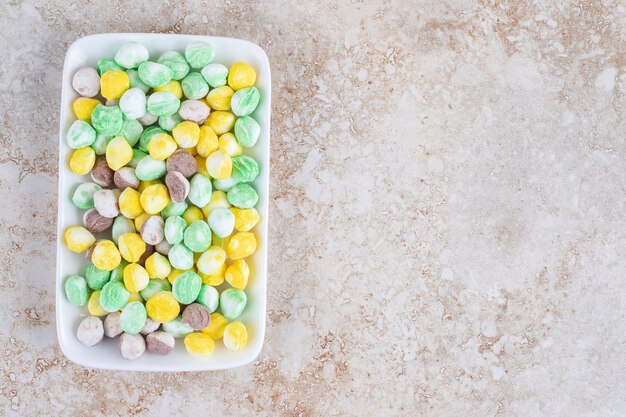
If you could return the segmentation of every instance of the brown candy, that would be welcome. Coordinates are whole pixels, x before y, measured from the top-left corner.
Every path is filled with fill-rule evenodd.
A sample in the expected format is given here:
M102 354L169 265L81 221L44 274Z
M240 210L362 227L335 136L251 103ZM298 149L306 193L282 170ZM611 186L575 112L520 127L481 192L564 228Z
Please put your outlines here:
M91 176L93 182L103 187L108 187L113 185L114 179L114 172L108 165L104 156L97 157L93 169L92 167Z
M210 319L210 311L204 306L198 303L194 303L187 306L183 312L182 317L182 321L190 327L195 330L199 330L203 329L208 326Z
M164 223L163 218L159 215L154 215L145 220L142 225L140 230L140 234L142 238L147 244L152 245L156 245L163 241L164 237Z
M155 331L155 332L148 334L146 338L147 346L147 350L153 354L162 355L166 355L171 352L174 346L175 342L174 337L170 334L164 331Z
M190 185L188 180L183 176L183 174L177 171L171 171L166 175L165 180L166 185L171 199L175 202L183 202L189 193L190 189Z
M140 180L136 177L134 168L130 167L123 167L116 171L115 171L113 179L115 186L122 191L129 187L135 189L139 187Z
M146 247L145 251L141 256L138 262L136 262L142 266L145 266L145 262L149 256L153 254L155 251L155 250L154 246L150 245L147 244Z
M106 230L112 226L114 219L105 217L99 214L95 207L85 212L83 216L83 223L85 228L90 232L94 234Z
M183 176L188 177L194 175L197 171L197 163L195 158L187 151L181 149L176 151L171 155L167 159L166 164L166 168L168 172L176 171L180 172Z

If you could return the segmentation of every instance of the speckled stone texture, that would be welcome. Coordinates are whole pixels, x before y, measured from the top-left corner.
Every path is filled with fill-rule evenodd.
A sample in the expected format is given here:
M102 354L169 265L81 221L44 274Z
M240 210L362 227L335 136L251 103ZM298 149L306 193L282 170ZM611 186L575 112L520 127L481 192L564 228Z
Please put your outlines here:
M0 410L10 416L160 416L167 415L268 416L626 416L626 273L625 224L626 143L626 5L618 0L592 1L447 0L380 2L225 2L189 1L79 2L9 0L0 3L0 216L1 238L0 344L3 348L0 387ZM267 50L273 70L273 104L268 313L267 341L258 359L248 367L222 372L174 374L138 374L84 369L65 360L56 343L54 289L58 123L62 64L69 43L86 34L125 31L169 32L231 36L252 40Z

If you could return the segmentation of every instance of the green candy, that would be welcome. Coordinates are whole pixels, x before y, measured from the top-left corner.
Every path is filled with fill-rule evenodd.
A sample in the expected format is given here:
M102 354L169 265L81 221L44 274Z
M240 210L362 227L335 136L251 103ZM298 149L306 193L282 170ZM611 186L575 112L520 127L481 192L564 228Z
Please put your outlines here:
M184 231L184 244L190 249L195 252L204 252L211 246L211 230L208 224L202 220L198 220L191 223Z
M66 280L64 284L65 295L70 303L77 306L81 306L87 303L89 295L86 281L83 277L75 275L70 275Z
M230 320L236 319L243 311L247 303L247 298L245 292L239 289L231 288L225 290L221 293L219 303L221 312L224 317Z
M236 179L232 175L224 179L217 179L213 180L213 185L216 190L223 191L227 192L232 187L240 182Z
M133 149L133 156L131 160L127 165L133 168L136 168L142 158L143 159L146 155L147 157L147 153L142 151L138 149Z
M124 120L123 115L118 105L112 106L105 106L99 103L94 109L91 116L93 126L98 133L114 136L118 134L122 129Z
M254 111L258 105L260 100L260 94L259 90L255 87L249 87L247 88L241 89L235 92L231 100L231 109L233 113L237 116L241 117L250 115Z
M234 229L235 221L235 217L233 213L230 209L218 207L214 209L210 212L208 217L207 222L210 227L211 231L219 238L224 238L230 235Z
M168 254L168 259L172 267L176 269L183 270L187 270L193 267L194 259L193 252L189 249L182 243L177 244L173 245Z
M141 297L145 300L149 300L153 296L159 292L164 291L171 291L171 286L168 280L164 279L150 279L148 285L142 290L140 292Z
M69 147L73 149L77 149L92 145L96 139L96 132L93 127L86 122L81 120L76 120L70 127L68 131L66 139Z
M103 309L109 312L114 312L119 310L127 304L130 296L130 292L125 287L123 282L115 280L105 284L100 293L100 303Z
M172 286L172 292L175 298L182 304L191 304L197 299L202 285L202 280L198 274L192 271L187 271L177 277Z
M154 88L163 86L172 80L172 71L165 65L149 61L147 61L138 66L138 74L141 81L150 87Z
M235 121L234 132L235 136L239 144L240 144L244 147L251 147L255 145L259 138L260 134L260 127L258 123L253 118L248 116L243 116L245 117L238 118L236 122Z
M119 318L119 323L122 330L127 333L132 334L138 334L143 328L147 319L147 314L144 304L138 301L134 301L127 304L124 308Z
M209 64L213 60L215 55L215 51L213 45L202 42L199 42L188 45L185 50L185 57L191 68L197 69L202 68Z
M171 132L177 125L183 121L182 117L177 113L171 115L165 116L159 116L158 123L161 128L166 131Z
M166 171L166 162L164 161L154 159L150 155L146 155L145 157L140 160L135 169L135 174L139 180L144 181L149 181L157 179L165 175Z
M125 120L123 124L121 133L131 147L135 146L139 140L144 130L142 125L136 120Z
M149 59L149 53L147 48L142 44L135 42L129 42L122 45L117 52L114 58L117 64L125 68L137 68L142 63Z
M128 262L122 259L120 265L113 270L111 272L110 278L109 282L122 281L123 281L123 272L124 268L128 265Z
M96 154L97 155L104 155L106 152L106 148L108 144L115 136L106 135L101 133L98 133L94 142L91 146Z
M187 226L186 222L180 215L174 215L169 217L165 220L164 227L164 235L167 242L173 245L177 244L183 241L184 237L184 232Z
M166 66L171 70L173 80L180 80L184 78L189 72L190 68L185 59L183 55L178 52L174 51L169 51L164 53L158 58L157 62Z
M118 215L114 220L112 226L112 240L117 246L119 237L124 234L129 233L135 233L136 231L133 220L127 218L122 215Z
M138 88L142 90L143 92L147 94L150 89L150 87L141 81L137 70L135 69L130 69L126 71L126 72L129 78L130 88Z
M168 91L160 91L152 94L148 99L147 104L147 108L148 112L156 116L167 116L172 115L176 113L180 107L180 100L172 93Z
M101 190L102 187L94 183L86 182L78 185L72 197L72 203L77 207L81 209L89 209L94 208L93 196L95 192Z
M111 273L110 271L101 270L97 268L92 264L87 267L85 275L86 275L86 282L89 288L93 290L101 290L104 285L109 281Z
M232 170L231 177L239 182L249 182L254 181L259 174L260 170L257 161L250 157L245 155L243 155L232 158Z
M227 81L228 72L228 68L222 64L214 63L206 66L201 70L201 74L205 80L211 87L215 88L226 85Z
M182 315L179 315L174 319L166 323L163 323L162 326L163 330L170 334L175 338L181 338L193 332L193 329L188 325L182 321Z
M160 133L165 133L165 131L158 126L150 126L145 129L142 134L139 141L139 150L148 153L148 145L153 136Z
M209 90L209 86L200 73L194 72L188 75L183 79L181 84L184 95L189 99L199 99L207 96Z
M188 195L188 199L190 202L198 207L202 207L206 206L209 202L211 198L212 192L212 184L210 178L200 173L196 173L192 178L190 182L190 190Z
M230 204L238 208L243 209L253 208L257 204L258 200L258 195L254 188L249 185L244 183L241 183L234 186L228 190L227 195L227 199Z
M201 288L200 292L196 301L201 304L208 308L211 313L217 310L219 303L219 294L216 288L206 284L203 284Z
M188 204L184 201L180 202L170 201L166 207L160 213L163 218L166 219L172 216L182 216L187 208L188 208Z
M107 71L112 70L125 70L113 60L111 59L104 58L99 60L96 67L97 71L100 76Z

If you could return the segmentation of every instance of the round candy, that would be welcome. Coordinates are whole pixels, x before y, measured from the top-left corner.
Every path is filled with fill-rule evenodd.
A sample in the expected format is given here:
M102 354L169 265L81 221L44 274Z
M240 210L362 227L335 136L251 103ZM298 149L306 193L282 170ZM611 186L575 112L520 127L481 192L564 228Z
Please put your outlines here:
M208 217L208 216L214 209L219 208L225 208L229 209L231 206L227 199L226 193L222 191L217 190L212 192L211 198L208 204L203 207L202 210L203 214Z
M245 63L240 62L233 64L229 70L228 77L228 84L232 89L236 91L245 88L253 86L256 80L256 73L254 69L249 65Z
M191 223L184 231L184 244L190 249L195 252L203 252L209 248L211 244L211 230L208 224L204 220L199 220Z
M105 58L99 60L96 66L97 71L100 75L101 76L106 72L112 70L123 70L123 68L119 65L112 59L110 59Z
M221 247L213 246L208 249L198 258L197 265L199 271L206 275L213 275L218 274L223 267L226 259L226 255L225 251Z
M119 281L114 281L106 284L102 289L100 295L100 303L103 309L109 312L113 312L119 310L125 306L128 302L130 295L129 291L125 288L123 283Z
M162 209L166 207L170 200L166 185L161 184L154 184L149 186L141 193L140 200L142 206L147 214L158 214Z
M138 119L137 120L144 126L148 126L152 125L157 122L158 118L159 117L155 115L147 112L144 116Z
M96 240L94 236L86 229L80 226L70 226L66 231L64 235L65 242L68 248L72 251L77 253L81 253L88 249Z
M257 204L258 200L258 195L253 187L245 183L241 183L234 186L227 191L227 196L229 203L238 208L252 208Z
M224 329L223 340L225 346L227 350L232 351L239 351L246 345L248 337L247 330L244 324L239 321L229 323Z
M219 143L217 136L210 127L206 126L200 126L199 137L196 147L198 153L201 157L206 158L214 151L218 149Z
M241 232L246 232L250 230L259 222L260 218L259 214L254 208L246 209L230 208L235 217L235 229Z
M140 292L142 298L147 300L158 293L162 291L170 291L171 287L170 283L165 279L151 279L145 289Z
M140 357L145 351L145 342L143 338L140 334L135 334L123 333L120 337L120 350L122 357L128 360L134 360Z
M98 133L100 133L112 136L117 135L123 127L123 114L118 106L107 106L100 104L94 108L91 117L92 125Z
M170 334L175 338L180 338L185 336L188 334L193 332L192 328L182 321L182 316L177 316L176 318L168 322L163 324L163 330Z
M102 189L94 193L94 206L100 215L110 218L115 218L119 214L118 197L117 190Z
M195 147L198 142L200 133L200 127L196 123L189 121L184 121L177 125L172 132L172 134L178 145L182 148L188 148Z
M77 275L70 275L65 281L64 286L65 294L67 298L70 303L77 306L81 306L88 302L88 289L86 280L82 277Z
M124 284L127 290L133 293L138 292L146 288L149 282L149 277L147 272L142 266L137 263L129 263L124 269L123 275L124 279Z
M95 290L99 290L109 281L111 273L110 271L100 270L93 265L89 265L86 270L86 282L89 288Z
M125 217L129 219L134 219L144 213L143 209L140 203L140 193L132 188L125 188L123 192L120 195L119 200L119 207L121 214Z
M95 69L91 67L82 67L74 75L72 81L72 86L76 92L85 97L93 97L97 95L100 90L100 77Z
M146 338L147 350L151 353L163 356L169 354L175 345L175 341L174 337L170 334L164 331L155 331L155 332L148 334Z
M147 61L138 66L138 72L140 79L148 86L153 88L162 86L168 83L172 80L172 71L165 65L149 61Z
M211 87L215 88L226 85L228 73L228 68L221 64L214 63L206 66L200 71L205 80Z
M159 127L166 131L171 132L177 125L183 121L183 120L178 113L166 116L160 116L158 120Z
M99 233L103 231L108 229L113 223L113 218L108 218L100 215L96 209L90 209L84 213L83 218L83 223L86 229L90 232L94 234Z
M213 45L207 43L201 42L189 44L185 49L185 57L191 68L197 69L202 68L211 63L215 55L215 51Z
M177 202L183 202L189 193L190 189L190 185L188 180L186 179L184 175L177 171L170 171L165 178L165 180L171 200Z
M210 201L212 193L212 184L210 179L206 176L202 174L198 173L191 178L190 185L190 191L188 197L189 201L193 204L199 207L204 207Z
M144 46L136 42L130 42L121 46L117 52L114 58L116 63L125 68L137 68L142 62L148 61L149 57L148 49Z
M191 304L196 300L200 291L202 285L202 281L199 275L192 271L187 271L177 277L172 286L172 292L175 298L182 304Z
M210 313L214 312L218 308L219 300L219 294L216 288L209 285L203 284L201 288L200 292L196 301L204 306L208 309Z
M237 91L232 97L230 104L233 113L239 117L246 116L250 115L256 108L260 100L260 93L256 87L249 87Z
M143 127L139 121L135 120L125 120L123 124L121 134L125 139L131 147L135 146L139 140L141 135L143 132Z
M135 169L131 167L123 167L116 171L115 171L113 179L116 187L121 190L125 190L128 188L133 189L137 189L139 185L140 181L135 174Z
M156 322L149 318L146 318L146 321L141 331L139 332L143 335L148 335L154 332L160 327L160 323Z
M96 138L96 132L93 127L86 122L82 120L75 120L68 131L66 139L69 147L73 149L77 149L89 146L93 144Z
M248 116L245 116L240 118L235 122L234 129L235 136L239 144L245 147L251 147L255 145L260 135L260 127L258 123L253 118Z
M122 332L119 322L119 319L122 312L116 311L107 315L104 321L104 333L107 337L112 338L119 336Z
M234 134L229 132L220 136L218 140L218 148L226 153L232 157L238 156L242 154L243 150L242 146L238 142Z
M120 236L127 233L134 233L136 230L133 221L129 219L122 215L116 217L113 223L112 228L112 240L117 244Z
M109 313L105 310L104 310L100 304L99 297L100 299L100 291L94 291L89 298L88 305L88 310L91 315L100 317L105 316Z
M144 152L138 149L133 149L133 157L129 163L128 164L128 165L136 170L138 164L139 164L140 160L147 156L147 153Z
M232 163L233 166L232 171L232 176L236 181L241 182L249 182L254 181L259 174L260 170L258 163L252 158L248 156L243 155L233 158Z
M117 170L129 163L132 159L133 155L133 149L122 136L118 136L109 142L106 149L106 162L112 170Z
M144 181L150 181L155 180L165 175L166 171L166 164L164 161L155 159L148 155L140 160L135 169L135 174L139 180Z
M222 111L215 111L210 113L206 119L205 125L210 127L217 135L221 135L228 132L232 130L236 122L236 118L234 114L230 112Z
M215 344L213 340L209 335L202 333L191 333L184 337L186 338L184 340L185 347L188 353L192 355L199 356L207 356L211 354L215 348Z
M172 93L168 91L159 91L161 92L156 92L150 95L147 102L147 112L156 116L166 116L175 114L181 106L180 100Z
M169 216L165 221L164 230L164 235L167 242L173 245L180 243L184 237L184 232L187 226L187 222L181 217L177 215Z
M96 158L94 150L90 147L83 147L85 148L76 149L72 154L70 158L69 165L71 171L78 175L85 175L89 173L93 167L95 163Z
M79 120L85 121L89 123L91 120L91 114L96 105L101 104L100 100L90 98L82 97L78 97L72 104L72 106L74 113Z
M128 119L134 120L143 117L146 113L147 100L144 92L139 88L131 88L124 93L120 99L119 104L120 109L125 117Z
M101 240L96 245L91 256L91 260L96 267L101 270L111 271L119 265L121 261L121 256L119 250L111 240Z
M208 224L215 235L221 238L225 238L231 234L234 228L235 222L235 217L233 213L228 209L224 208L217 208L212 210L207 219Z
M166 133L160 133L155 135L154 135L148 145L149 154L153 159L160 160L165 160L177 150L177 145L173 137Z
M128 75L122 70L109 70L102 74L100 81L100 88L102 96L109 100L118 100L130 86L130 81Z
M95 163L93 169L92 167L91 176L93 182L103 187L108 187L113 184L113 180L114 172L108 165L104 157L97 157Z
M79 325L77 332L77 337L79 341L83 344L87 346L93 346L99 343L103 339L104 331L103 327L102 322L98 317L92 316L88 316L83 319Z
M166 207L161 211L161 216L165 219L172 216L182 216L187 208L188 206L186 202L180 202L170 201Z
M230 288L223 291L220 296L220 310L224 317L230 320L236 319L244 310L247 302L247 298L245 292L239 289L234 288Z
M249 267L244 259L235 260L231 265L227 267L225 275L225 279L232 287L237 288L243 290L247 285L250 274L250 270Z
M182 149L180 149L175 152L167 159L166 166L168 172L176 171L181 173L184 177L189 177L193 175L197 172L197 163L194 157L188 152Z
M176 318L180 311L180 305L176 299L170 291L161 291L147 300L146 305L147 315L153 320L160 323L166 323Z
M180 80L184 78L189 72L190 68L186 60L183 55L178 52L174 51L169 51L164 53L158 58L157 62L166 66L171 70L172 79L176 80Z
M130 69L126 71L126 72L129 78L129 83L131 88L137 88L141 89L144 93L148 93L149 89L151 88L144 83L142 82L140 78L137 70L135 69Z
M95 192L100 190L103 188L99 185L92 183L86 182L78 185L72 196L72 201L75 206L82 209L86 209L93 208L93 196Z
M152 245L156 245L161 242L164 238L164 221L162 217L157 215L152 215L145 221L143 223L140 228L141 237L147 244Z
M131 263L138 262L141 257L144 253L146 249L146 244L141 238L139 234L135 233L129 233L119 236L118 241L119 251L122 257L127 261Z
M139 143L139 149L144 152L148 152L148 146L153 136L162 133L166 133L164 130L157 126L148 126L143 132L140 138Z
M155 250L159 253L163 255L167 256L173 245L172 245L164 239L164 240L159 243L160 244L155 245Z
M181 103L178 112L182 119L194 122L198 124L202 124L206 121L210 114L210 109L207 104L201 101L197 100L186 100Z
M228 249L227 249L229 257L234 260L241 259L249 256L253 254L256 250L257 244L256 239L253 233L249 232L239 232L231 237L228 243Z
M204 98L210 90L208 85L200 73L194 72L189 74L182 80L181 84L184 95L189 99L197 99Z
M192 303L185 308L182 315L182 321L194 330L200 330L204 328L209 324L210 316L210 312L204 305L197 303Z
M209 335L212 339L217 340L221 339L223 336L225 328L229 321L219 312L215 312L210 315L210 324L205 328L200 331Z
M232 160L230 156L225 152L221 150L217 150L210 154L206 161L206 167L208 172L210 176L216 179L226 179L231 175L232 171Z
M144 306L141 302L135 301L127 304L122 311L119 321L121 329L128 334L138 334L143 328L146 322L147 316L146 310Z
M177 269L186 270L192 268L194 263L194 259L193 252L182 243L178 243L173 246L170 250L168 254L168 259L172 267Z

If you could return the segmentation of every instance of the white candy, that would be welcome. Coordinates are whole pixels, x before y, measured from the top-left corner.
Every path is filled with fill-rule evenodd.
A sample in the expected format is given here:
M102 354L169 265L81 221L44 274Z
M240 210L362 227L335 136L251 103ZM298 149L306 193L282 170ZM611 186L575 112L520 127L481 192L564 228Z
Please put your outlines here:
M201 70L201 74L209 85L214 88L226 85L227 81L228 72L228 68L221 64L213 63L206 66Z
M121 46L114 58L115 62L121 66L128 69L133 68L137 68L142 62L148 61L149 57L149 53L147 48L139 43L134 42L130 42Z
M221 238L227 237L233 232L235 223L235 217L231 210L223 208L216 208L210 212L207 221L211 229L215 235Z
M107 337L112 338L116 337L122 333L121 327L119 323L119 319L122 313L118 311L107 315L104 321L104 333Z
M161 323L151 320L153 319L147 318L144 326L140 333L144 335L147 335L154 332L159 328L160 324Z
M114 177L114 181L115 185L118 189L123 190L129 187L135 189L139 188L140 180L136 176L134 168L130 167L123 167L116 171L115 172Z
M195 122L195 123L202 124L208 117L210 113L210 109L207 105L200 101L196 100L184 100L181 104L178 112L182 119Z
M105 189L94 192L94 206L100 215L104 217L110 218L114 218L120 213L119 208L118 201L119 195L113 190Z
M98 317L92 316L88 316L82 320L78 328L77 333L77 337L80 342L87 346L93 346L100 342L103 338L104 332L102 321Z
M146 107L147 101L145 93L139 88L131 88L124 93L120 99L119 103L120 109L126 118L133 120L138 119L146 115Z
M141 334L134 334L123 333L120 337L120 349L122 357L128 360L133 360L139 358L145 351L145 340Z
M157 122L158 118L159 117L152 114L146 112L145 115L137 119L143 126L149 126Z
M88 97L94 97L99 93L100 89L100 78L95 68L89 67L83 67L76 72L72 80L72 86L81 96Z
M163 219L159 214L154 216L150 216L142 225L140 231L141 237L147 244L152 245L156 245L163 241L164 237L164 223Z

